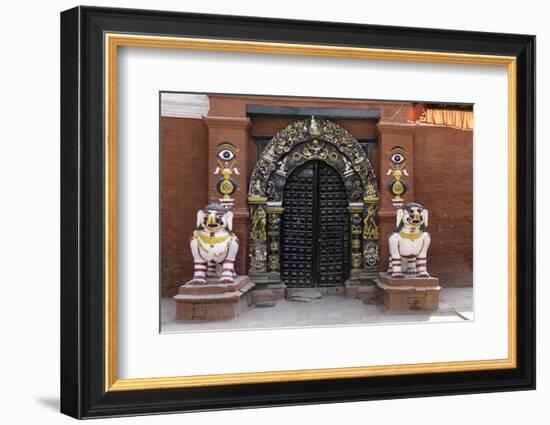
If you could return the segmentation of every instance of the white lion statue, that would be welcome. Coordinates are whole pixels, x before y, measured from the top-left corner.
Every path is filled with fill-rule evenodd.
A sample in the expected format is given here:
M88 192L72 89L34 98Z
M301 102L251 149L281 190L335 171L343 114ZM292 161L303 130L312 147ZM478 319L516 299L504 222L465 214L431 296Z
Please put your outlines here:
M389 238L389 249L390 255L388 272L392 278L404 278L406 274L412 277L429 278L430 276L427 271L427 253L431 239L429 234L426 230L428 223L428 210L424 209L419 203L407 203L401 208L397 210L396 228L393 233Z
M188 284L206 284L208 277L218 278L218 282L225 284L234 282L234 264L238 250L238 239L232 231L233 213L218 203L211 203L197 213L196 229L193 234L190 244L194 262L194 277Z

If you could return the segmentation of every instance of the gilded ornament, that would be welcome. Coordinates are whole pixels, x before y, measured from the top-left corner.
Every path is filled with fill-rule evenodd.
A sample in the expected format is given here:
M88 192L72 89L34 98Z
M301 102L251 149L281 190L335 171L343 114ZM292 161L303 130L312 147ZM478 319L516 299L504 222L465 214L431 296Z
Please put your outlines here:
M277 229L279 228L280 220L281 222L280 214L278 213L269 213L268 216L269 224L270 228Z
M364 201L368 203L377 202L378 200L378 196L376 187L376 183L375 179L369 178L365 186L364 195Z
M272 272L278 272L279 270L280 265L279 256L278 254L270 254L269 257L269 270Z
M223 142L218 145L219 150L217 154L218 159L218 164L214 172L214 175L221 175L221 177L216 183L216 188L223 196L219 201L226 208L232 208L234 200L230 196L237 190L238 186L236 181L232 177L240 174L238 169L235 165L236 159L236 152L237 150L233 144L229 142Z
M361 147L349 132L329 120L313 118L295 122L275 135L265 148L251 176L249 190L249 195L257 197L264 197L268 188L273 195L278 194L280 199L281 194L266 185L272 174L276 173L284 177L290 172L288 161L292 160L296 164L302 164L305 160L316 159L322 160L336 167L341 162L339 172L346 178L350 172L359 174L361 180L368 186L367 178L374 181L376 180L371 167ZM375 184L370 191L367 187L356 190L351 193L353 201L358 200L362 191L373 200L378 198ZM307 143L303 150L291 153L294 147L302 143ZM337 152L332 152L329 144L335 148ZM354 158L353 162L348 158Z
M357 269L361 268L361 264L362 254L360 253L352 253L352 267L353 269Z
M250 228L251 228L250 232L252 240L266 240L266 213L264 208L260 205L254 209L254 212L251 219L251 224Z
M215 245L225 241L231 237L233 233L226 232L228 233L218 236L210 236L206 235L202 232L199 232L195 231L195 236L199 238L202 242L213 247Z
M368 240L377 240L378 238L377 208L378 210L377 204L372 204L366 209L366 213L363 224L363 239Z
M361 181L359 180L355 180L352 186L352 190L350 196L349 196L351 201L353 202L361 200L362 196L362 192Z
M390 167L385 175L391 175L392 177L388 183L388 189L393 196L392 202L394 206L399 207L403 204L403 199L402 197L406 192L408 188L407 183L403 180L403 176L410 176L405 168L406 156L406 150L398 146L393 148L388 152L390 163Z
M364 248L363 256L366 267L375 267L379 265L379 250L378 243L374 241L366 241Z
M264 244L258 243L260 244L253 244L249 246L249 255L250 263L249 272L266 272L266 266L265 264L266 260L266 250Z
M423 236L423 232L413 233L405 233L402 231L400 231L399 234L401 237L413 241L418 239L422 237Z

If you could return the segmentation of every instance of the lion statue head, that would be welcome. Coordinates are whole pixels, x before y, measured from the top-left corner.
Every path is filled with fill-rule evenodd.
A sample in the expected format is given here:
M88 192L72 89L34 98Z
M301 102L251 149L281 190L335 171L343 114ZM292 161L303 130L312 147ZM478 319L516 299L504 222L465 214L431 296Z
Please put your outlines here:
M205 230L211 233L215 233L222 230L225 230L230 233L232 232L233 222L233 213L217 202L212 202L203 209L197 212L197 230Z
M413 229L417 229L422 232L426 231L428 224L428 210L425 209L418 203L411 202L406 204L401 208L397 210L397 215L396 226L397 224L396 232L402 231L403 227L407 227Z

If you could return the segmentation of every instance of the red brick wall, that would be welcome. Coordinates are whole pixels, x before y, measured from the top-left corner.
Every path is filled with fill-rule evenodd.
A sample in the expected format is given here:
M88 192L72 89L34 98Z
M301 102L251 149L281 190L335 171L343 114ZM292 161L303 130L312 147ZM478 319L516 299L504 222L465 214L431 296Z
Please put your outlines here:
M428 255L428 265L430 273L439 278L443 286L472 285L473 228L472 224L473 210L473 132L442 127L420 126L416 129L414 140L415 201L420 203L429 210L429 230L432 239Z
M191 278L193 273L193 264L189 246L189 242L195 226L197 210L202 209L208 200L208 166L208 131L206 125L202 119L161 117L161 269L162 296L170 296L175 294L179 286Z

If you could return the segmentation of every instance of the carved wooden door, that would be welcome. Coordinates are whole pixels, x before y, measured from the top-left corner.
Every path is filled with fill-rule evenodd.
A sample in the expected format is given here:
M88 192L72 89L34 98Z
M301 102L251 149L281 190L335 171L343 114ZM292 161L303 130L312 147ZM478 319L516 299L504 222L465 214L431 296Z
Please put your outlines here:
M289 287L342 286L349 275L350 259L349 224L348 205L346 193L341 177L335 169L320 161L311 161L291 174L286 182L283 199L284 210L282 220L281 242L282 246L281 273L282 281Z

